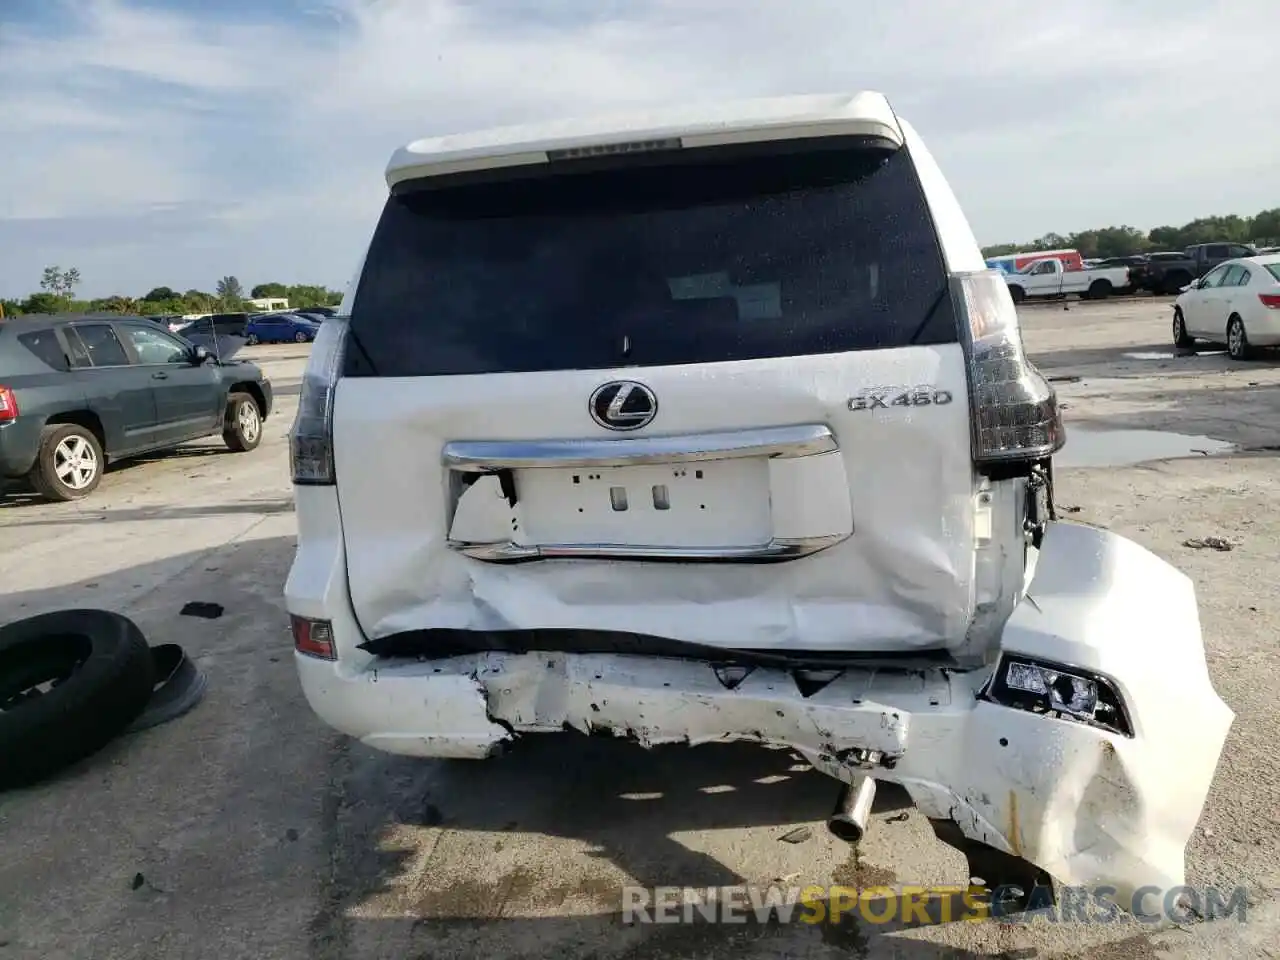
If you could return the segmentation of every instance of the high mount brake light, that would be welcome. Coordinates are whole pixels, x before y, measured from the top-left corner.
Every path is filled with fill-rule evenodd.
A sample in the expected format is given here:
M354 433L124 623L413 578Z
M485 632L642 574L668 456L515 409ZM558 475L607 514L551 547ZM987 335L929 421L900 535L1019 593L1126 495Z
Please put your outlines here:
M333 485L336 481L333 447L333 409L337 383L341 373L348 328L347 317L335 317L320 326L313 341L310 361L302 379L298 408L290 434L290 454L293 483L297 485Z
M1065 433L1053 388L1026 357L1015 308L1005 278L998 270L953 275L952 290L960 317L968 370L972 431L972 456L976 464L988 465L1038 461L1052 455L1065 444Z

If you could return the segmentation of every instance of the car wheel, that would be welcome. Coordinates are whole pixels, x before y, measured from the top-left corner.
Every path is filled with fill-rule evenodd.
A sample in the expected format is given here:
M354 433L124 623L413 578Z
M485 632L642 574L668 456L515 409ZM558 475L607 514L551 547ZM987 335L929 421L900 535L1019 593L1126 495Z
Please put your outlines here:
M1229 356L1234 360L1241 361L1250 359L1253 352L1247 336L1244 324L1241 318L1233 315L1230 319L1227 326L1227 346Z
M1019 286L1010 286L1009 291L1013 301L1016 304L1022 303L1025 299L1025 292L1023 288Z
M1173 317L1172 326L1173 339L1175 347L1182 349L1189 349L1194 346L1195 340L1187 334L1183 313L1180 308L1175 308Z
M259 341L258 335L254 334L249 334L246 338L246 344L250 346L256 345Z
M299 344L309 342L310 338L306 332L298 331L294 337L294 341Z
M153 692L155 676L151 652L137 625L123 616L105 610L71 609L35 616L0 627L0 789L35 783L98 751L143 713Z
M1113 291L1112 285L1109 281L1103 280L1096 280L1090 286L1088 290L1088 298L1092 300L1100 300L1105 299L1111 295Z
M229 395L224 421L223 439L229 449L234 452L247 452L253 450L261 443L262 425L261 413L254 398L246 393L234 392Z
M27 478L38 494L48 500L66 502L82 499L92 493L100 483L104 466L104 457L101 445L93 432L77 424L63 424L46 426L42 433L36 462Z

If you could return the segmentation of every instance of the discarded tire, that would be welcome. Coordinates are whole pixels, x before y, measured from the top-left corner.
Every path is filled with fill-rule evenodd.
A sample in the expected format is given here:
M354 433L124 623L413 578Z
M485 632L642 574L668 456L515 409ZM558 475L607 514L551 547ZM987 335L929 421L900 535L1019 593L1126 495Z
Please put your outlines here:
M125 730L145 710L156 683L152 654L139 628L126 617L104 610L78 609L53 612L0 626L0 789L32 784L96 752Z

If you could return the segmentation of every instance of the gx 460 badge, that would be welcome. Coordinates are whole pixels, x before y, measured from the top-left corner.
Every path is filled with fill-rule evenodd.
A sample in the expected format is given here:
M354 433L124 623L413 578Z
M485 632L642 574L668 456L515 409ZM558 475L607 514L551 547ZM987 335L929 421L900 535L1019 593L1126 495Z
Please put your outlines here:
M859 411L900 407L919 407L945 405L952 402L953 396L950 391L936 388L932 385L919 385L911 387L876 387L863 389L848 400L848 408L852 411Z

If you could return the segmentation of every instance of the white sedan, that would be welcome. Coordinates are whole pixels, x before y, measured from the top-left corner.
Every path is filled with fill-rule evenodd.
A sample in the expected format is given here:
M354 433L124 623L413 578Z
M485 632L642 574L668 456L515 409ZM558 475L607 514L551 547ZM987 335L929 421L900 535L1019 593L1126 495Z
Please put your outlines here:
M1175 301L1172 329L1175 346L1190 349L1198 340L1216 344L1225 343L1232 359L1245 360L1251 356L1255 347L1280 346L1280 253L1225 261L1185 289Z

